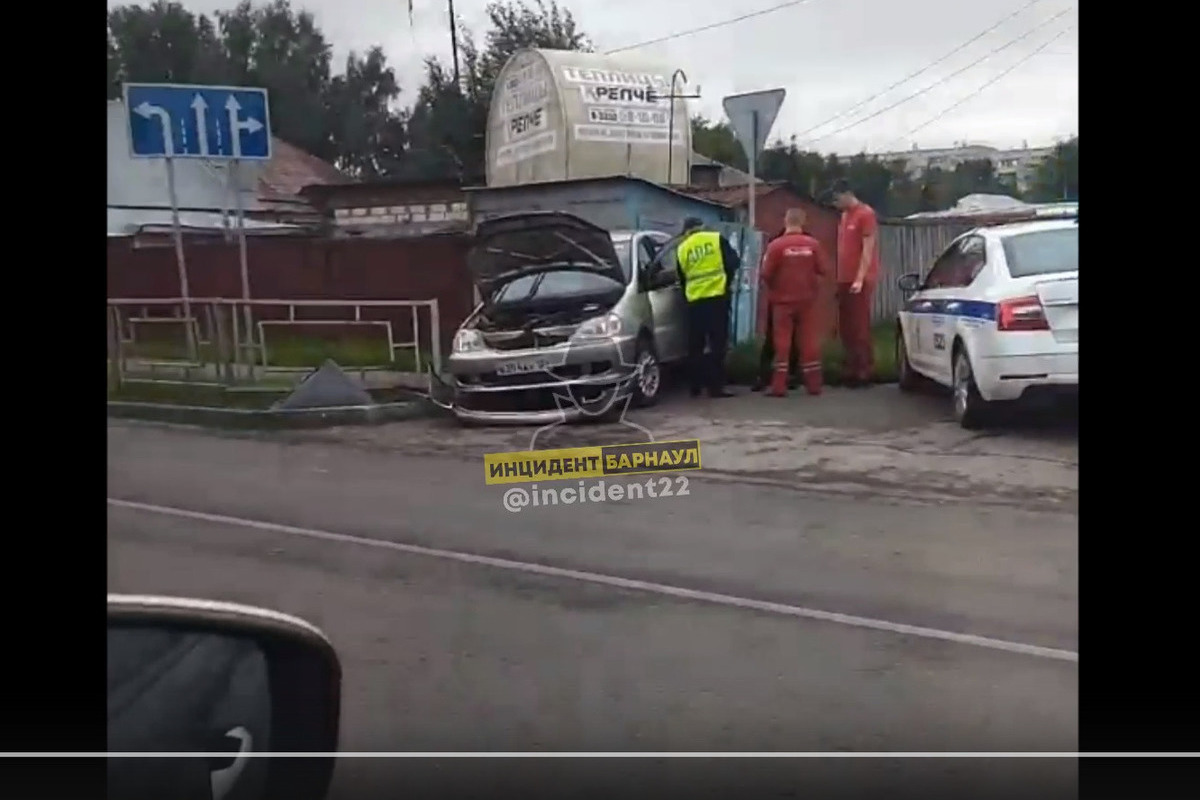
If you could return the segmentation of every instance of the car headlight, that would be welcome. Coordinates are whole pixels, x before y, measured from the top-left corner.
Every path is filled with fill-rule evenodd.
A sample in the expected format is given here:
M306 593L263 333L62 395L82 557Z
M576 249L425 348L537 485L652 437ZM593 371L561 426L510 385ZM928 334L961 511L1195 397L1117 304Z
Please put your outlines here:
M622 329L621 318L615 314L609 314L590 319L582 323L577 329L572 338L610 338L619 335Z
M453 352L458 353L465 353L477 351L484 349L484 342L482 337L477 330L471 329L461 329L455 333L452 348Z

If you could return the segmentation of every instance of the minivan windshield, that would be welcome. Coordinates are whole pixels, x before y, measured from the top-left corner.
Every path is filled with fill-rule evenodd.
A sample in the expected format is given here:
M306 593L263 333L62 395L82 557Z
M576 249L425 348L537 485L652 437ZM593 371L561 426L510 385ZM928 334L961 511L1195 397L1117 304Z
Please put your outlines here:
M1005 237L1002 243L1009 271L1013 278L1044 274L1078 271L1079 236L1078 225L1067 228L1058 228L1017 234Z
M503 285L492 298L493 304L511 304L534 300L586 298L608 295L622 291L624 287L609 278L590 271L565 269L557 269L525 275Z

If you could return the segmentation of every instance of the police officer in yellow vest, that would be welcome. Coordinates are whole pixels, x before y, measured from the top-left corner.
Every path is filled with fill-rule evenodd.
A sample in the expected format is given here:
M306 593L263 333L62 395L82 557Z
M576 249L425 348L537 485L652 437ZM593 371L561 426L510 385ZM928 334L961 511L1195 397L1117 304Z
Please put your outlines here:
M704 230L702 220L687 217L683 225L683 237L676 249L677 266L688 309L688 350L690 389L693 397L697 396L706 388L711 397L732 397L726 389L725 361L727 349L731 292L741 265L739 256L726 238L718 233Z

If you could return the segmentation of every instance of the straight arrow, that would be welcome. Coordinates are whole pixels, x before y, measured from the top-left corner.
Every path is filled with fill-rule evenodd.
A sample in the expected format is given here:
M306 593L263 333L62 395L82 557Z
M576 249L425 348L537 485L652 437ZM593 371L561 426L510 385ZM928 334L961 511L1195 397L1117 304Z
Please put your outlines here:
M197 92L191 104L195 117L198 135L198 143L200 156L209 156L209 150L207 134L206 117L208 105L202 96Z

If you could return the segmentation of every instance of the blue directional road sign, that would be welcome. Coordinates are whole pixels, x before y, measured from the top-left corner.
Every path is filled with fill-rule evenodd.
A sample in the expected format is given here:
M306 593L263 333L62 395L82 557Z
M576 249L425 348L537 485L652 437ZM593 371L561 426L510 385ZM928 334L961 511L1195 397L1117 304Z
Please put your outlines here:
M124 95L131 154L135 157L156 158L199 158L217 160L265 161L271 158L271 136L267 90L262 88L204 86L169 84L125 84Z

